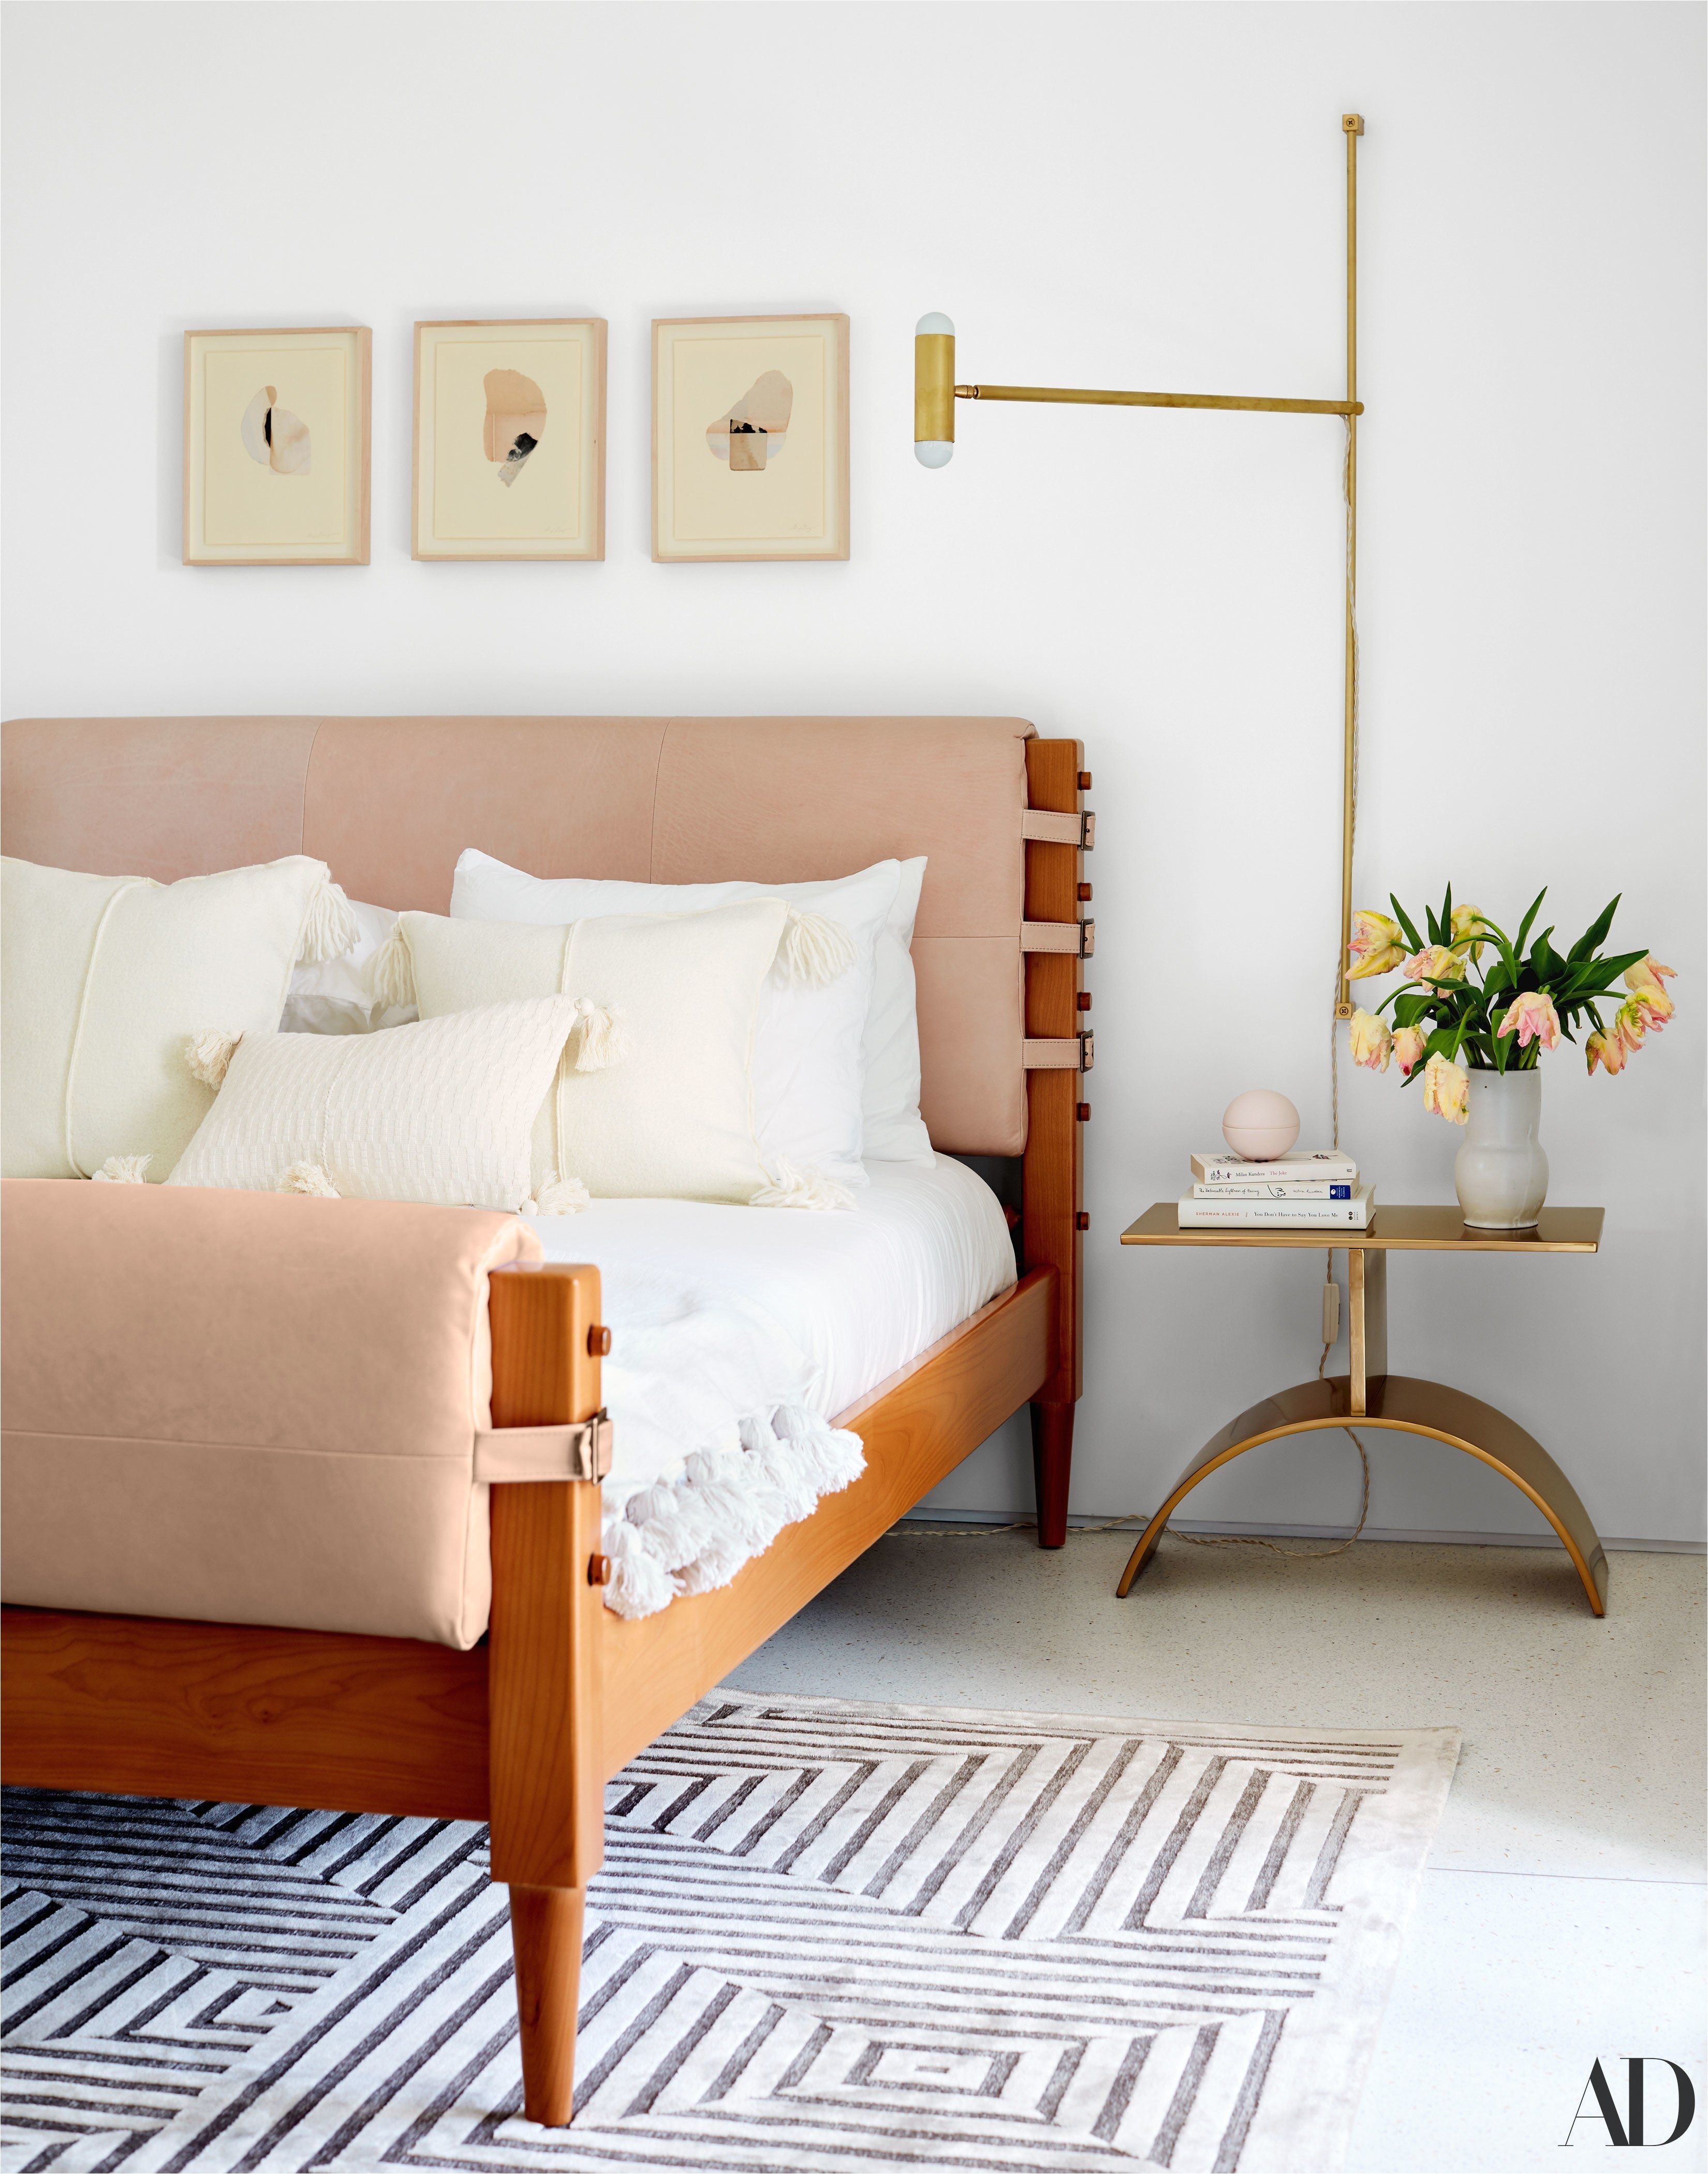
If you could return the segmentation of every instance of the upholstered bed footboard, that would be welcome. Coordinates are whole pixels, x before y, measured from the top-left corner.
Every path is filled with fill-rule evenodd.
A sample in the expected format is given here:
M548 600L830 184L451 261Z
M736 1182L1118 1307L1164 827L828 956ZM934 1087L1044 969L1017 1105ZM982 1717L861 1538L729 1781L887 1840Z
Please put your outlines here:
M224 1191L51 1181L7 1181L3 1186L3 1539L0 1582L6 1602L46 1608L417 1638L468 1649L486 1631L491 1590L487 1490L473 1479L474 1436L492 1423L489 1273L540 1257L537 1237L515 1216L478 1210Z

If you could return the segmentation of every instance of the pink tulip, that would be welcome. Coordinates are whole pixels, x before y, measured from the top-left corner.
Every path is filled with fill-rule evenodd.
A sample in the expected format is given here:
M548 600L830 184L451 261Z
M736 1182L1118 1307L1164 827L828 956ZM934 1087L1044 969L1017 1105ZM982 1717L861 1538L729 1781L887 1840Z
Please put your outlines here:
M1393 1056L1398 1065L1403 1078L1408 1078L1424 1057L1428 1037L1422 1029L1413 1026L1399 1029L1393 1034L1392 1045Z
M1356 1064L1380 1072L1386 1072L1394 1041L1385 1022L1379 1016L1360 1009L1355 1009L1349 1025L1350 1052Z
M1460 982L1465 978L1466 958L1450 946L1438 944L1427 947L1405 961L1408 979L1413 982Z
M1533 1040L1551 1052L1560 1040L1559 1021L1550 997L1544 992L1532 992L1521 994L1509 1008L1497 1032L1502 1036L1516 1031L1519 1047L1527 1047Z
M1640 1047L1648 1029L1649 1022L1640 1000L1635 995L1620 1006L1614 1017L1613 1031L1627 1055L1634 1053Z
M1463 1068L1438 1052L1430 1057L1424 1068L1423 1089L1425 1110L1462 1126L1468 1122L1468 1075Z
M1623 1069L1627 1061L1627 1051L1616 1031L1610 1034L1593 1031L1588 1037L1586 1046L1588 1073L1592 1076L1598 1064L1608 1076L1615 1075Z
M1366 978L1387 973L1400 965L1404 955L1404 933L1394 921L1379 913L1360 910L1354 915L1355 932L1349 946L1349 956L1354 963L1349 967L1348 979Z

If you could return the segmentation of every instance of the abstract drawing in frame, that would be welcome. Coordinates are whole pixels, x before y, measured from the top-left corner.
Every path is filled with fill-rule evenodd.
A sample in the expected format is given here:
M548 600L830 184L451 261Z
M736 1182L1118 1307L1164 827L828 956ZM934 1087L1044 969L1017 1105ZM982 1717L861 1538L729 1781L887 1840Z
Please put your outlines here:
M412 555L418 560L603 560L606 321L597 318L418 322L415 327L414 431Z
M656 320L653 326L653 559L657 561L827 559L849 558L848 317L831 315Z
M366 327L192 331L185 334L184 561L188 565L366 565L370 557L370 439L371 334Z

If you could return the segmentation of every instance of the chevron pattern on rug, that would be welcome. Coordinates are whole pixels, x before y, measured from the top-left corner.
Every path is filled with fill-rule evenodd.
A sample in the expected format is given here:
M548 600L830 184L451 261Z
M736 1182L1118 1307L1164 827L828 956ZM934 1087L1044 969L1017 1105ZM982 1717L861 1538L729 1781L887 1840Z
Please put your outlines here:
M308 2169L871 2174L914 2167L1244 2174L1338 2166L1410 1905L1457 1757L1457 1731L1300 1732L862 1705L729 1693L705 1700L608 1787L606 1868L590 1894L574 2128L548 2132L522 2117L505 1895L487 1881L484 1830L457 1823L9 1790L3 1902L7 1951L4 2164L9 2174L308 2174Z

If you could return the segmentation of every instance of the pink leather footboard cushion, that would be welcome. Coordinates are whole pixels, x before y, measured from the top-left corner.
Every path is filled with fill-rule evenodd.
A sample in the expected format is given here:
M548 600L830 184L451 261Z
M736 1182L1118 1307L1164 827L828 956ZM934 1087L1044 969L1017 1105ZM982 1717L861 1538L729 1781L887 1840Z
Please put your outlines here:
M538 1239L516 1217L487 1211L246 1192L51 1181L7 1181L3 1193L3 1598L17 1604L415 1637L467 1649L486 1629L490 1587L486 1489L473 1481L473 1437L490 1420L489 1271L540 1257Z

